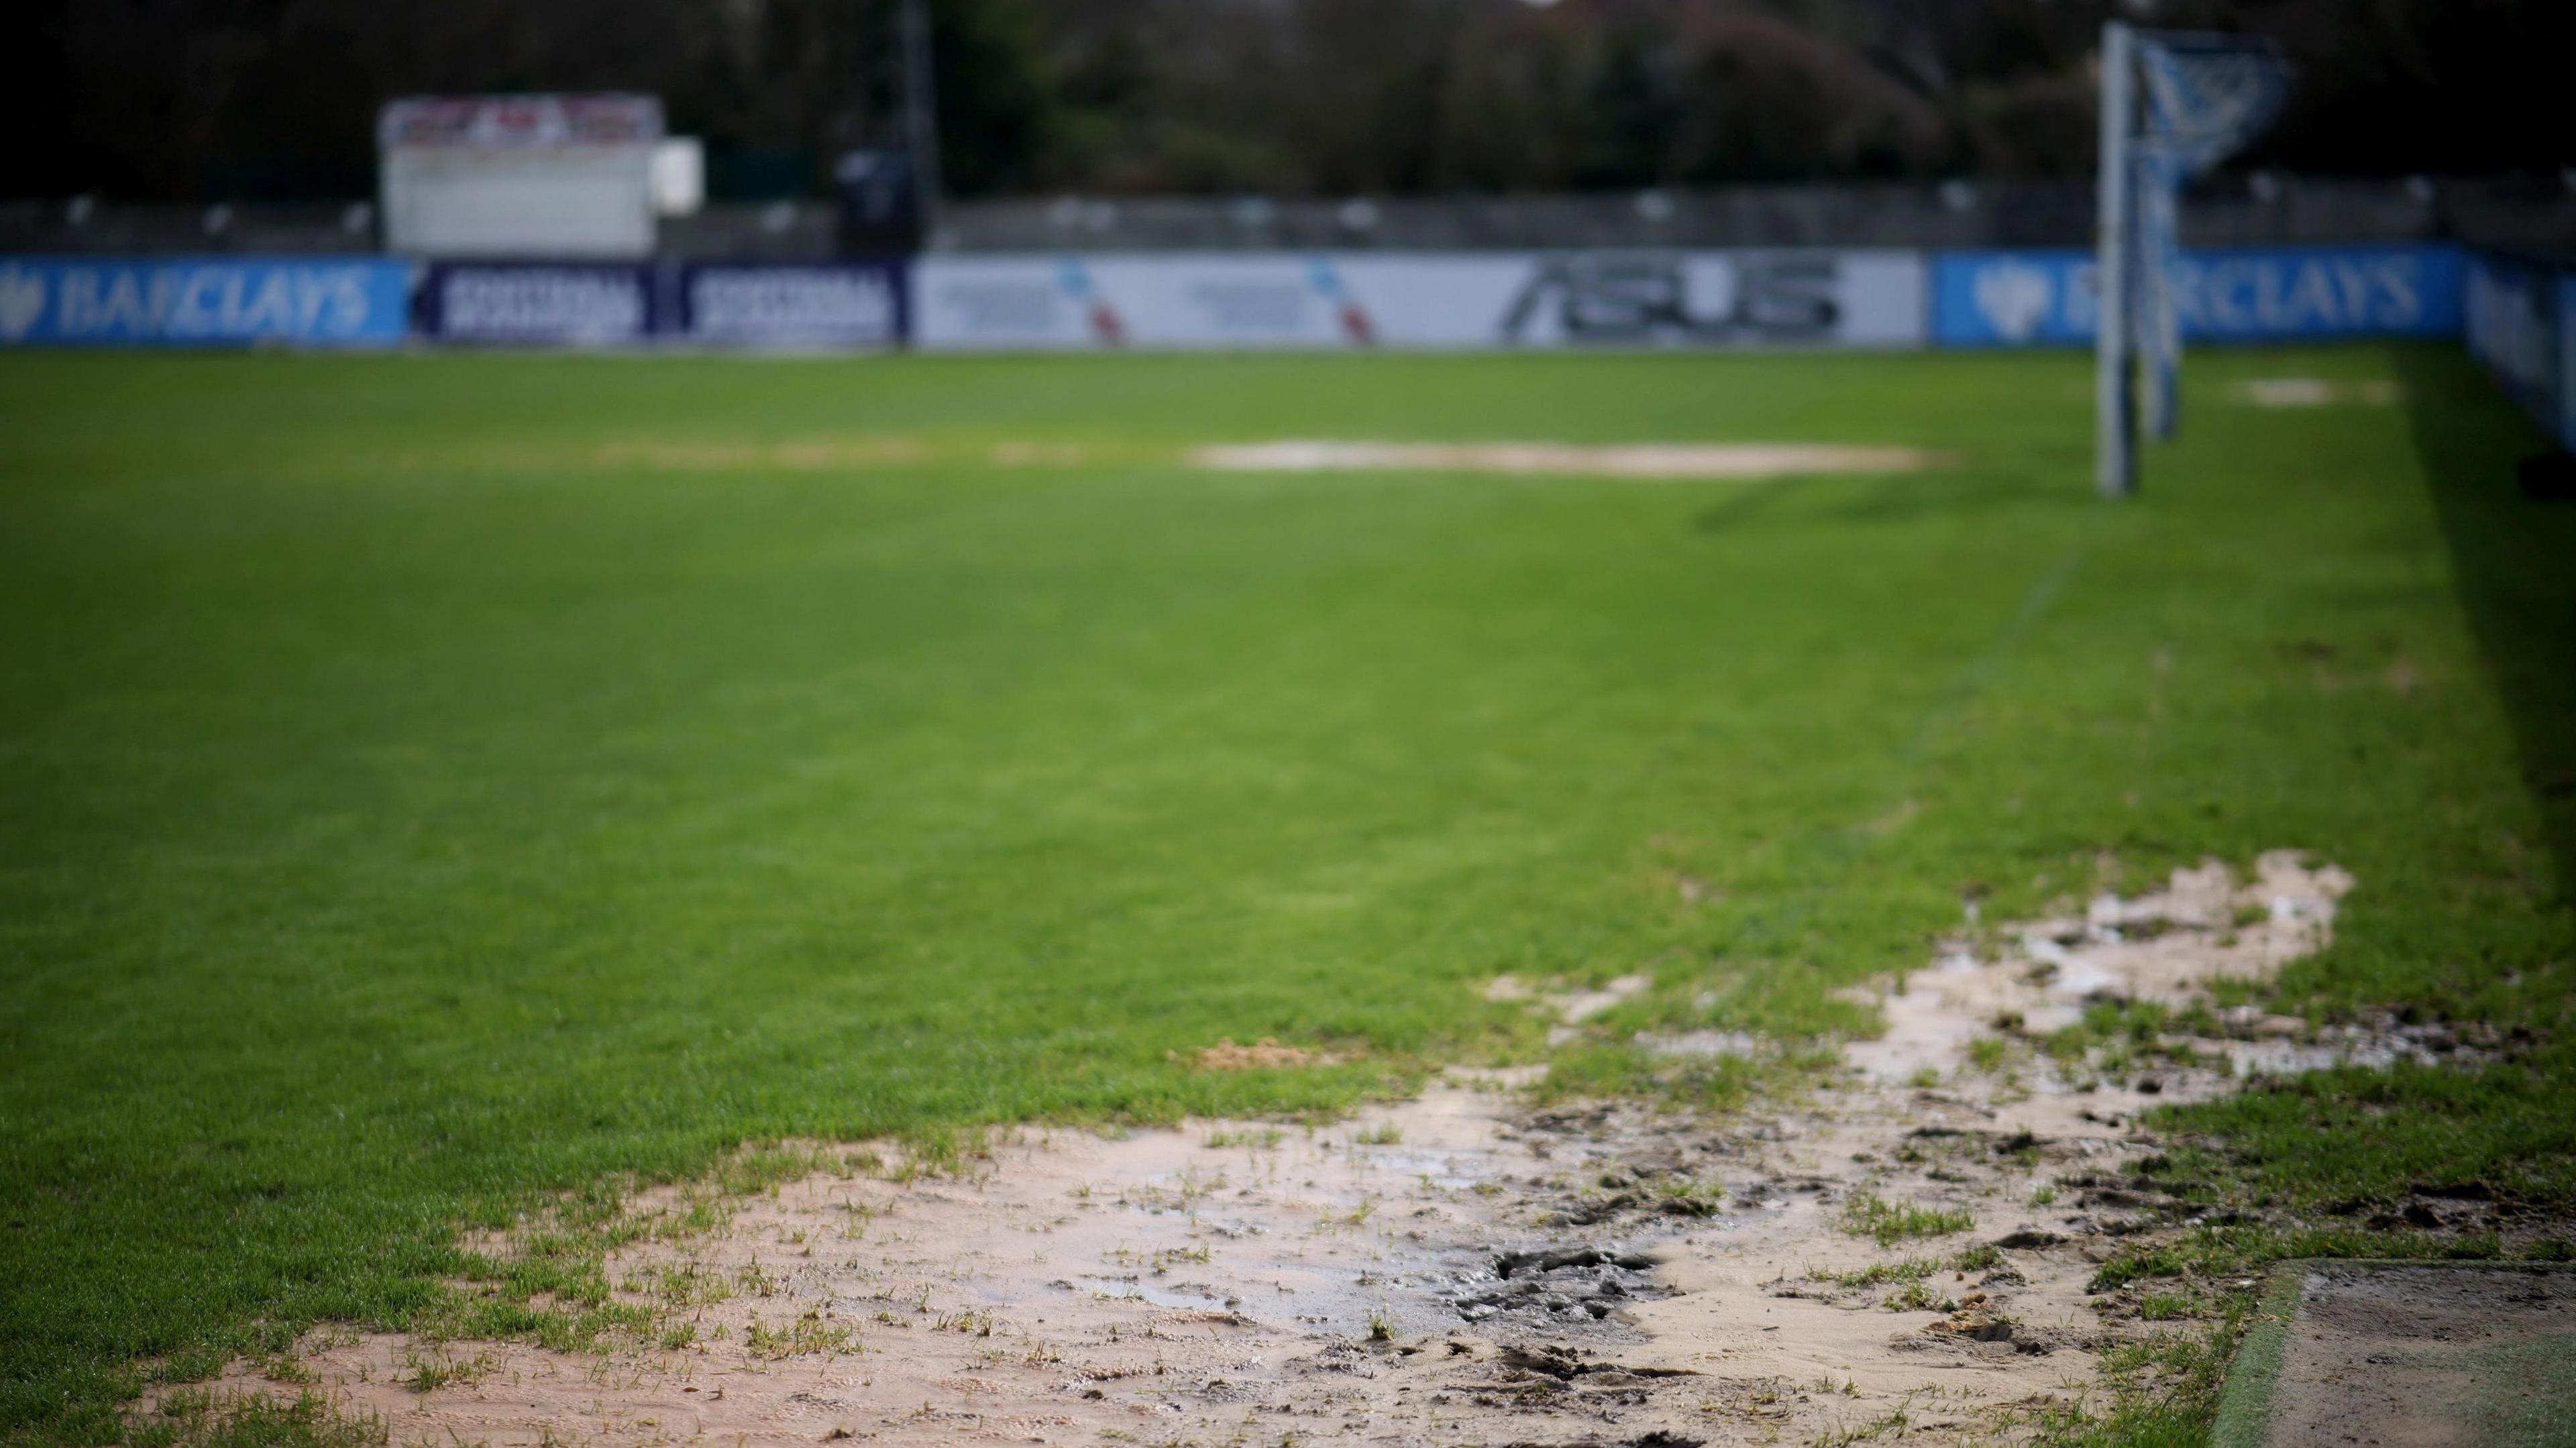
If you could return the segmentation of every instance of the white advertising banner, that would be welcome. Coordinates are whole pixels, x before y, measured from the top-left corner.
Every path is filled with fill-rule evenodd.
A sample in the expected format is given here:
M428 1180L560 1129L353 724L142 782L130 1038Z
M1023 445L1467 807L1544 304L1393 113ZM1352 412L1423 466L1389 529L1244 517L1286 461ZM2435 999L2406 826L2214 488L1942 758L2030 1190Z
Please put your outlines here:
M1500 349L1577 347L1660 348L1791 346L1917 347L1928 337L1928 265L1919 252L1798 250L1493 253L1145 253L927 255L914 268L915 340L925 349L1288 348Z

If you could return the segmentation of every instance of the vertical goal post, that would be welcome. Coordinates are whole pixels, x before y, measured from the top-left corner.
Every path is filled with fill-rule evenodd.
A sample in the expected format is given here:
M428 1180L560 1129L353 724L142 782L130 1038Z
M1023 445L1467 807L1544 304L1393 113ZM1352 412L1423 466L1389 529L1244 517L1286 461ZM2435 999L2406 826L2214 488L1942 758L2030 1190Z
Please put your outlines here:
M2099 161L2096 250L2096 410L2096 487L2105 497L2130 497L2138 488L2134 350L2130 335L2132 287L2127 276L2133 254L2131 213L2134 191L2130 145L2134 121L2132 27L2116 21L2105 24L2101 49Z
M2265 37L2141 30L2115 20L2104 25L2101 54L2096 280L2096 487L2104 496L2131 497L2138 491L2141 381L2150 431L2159 439L2172 437L2178 416L2181 331L2176 285L2181 194L2184 186L2245 146L2274 121L2288 98L2290 71L2277 46Z

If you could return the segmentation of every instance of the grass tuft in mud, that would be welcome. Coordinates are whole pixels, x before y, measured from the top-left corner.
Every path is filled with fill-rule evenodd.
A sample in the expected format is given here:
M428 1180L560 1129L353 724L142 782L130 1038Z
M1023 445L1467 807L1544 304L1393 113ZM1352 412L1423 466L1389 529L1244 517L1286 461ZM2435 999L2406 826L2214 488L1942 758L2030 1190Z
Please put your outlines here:
M132 1448L387 1448L388 1434L382 1421L371 1416L345 1416L310 1390L287 1402L261 1394L222 1394L183 1388L165 1396L156 1419L136 1428L128 1440Z
M1822 1279L1846 1289L1862 1289L1902 1282L1917 1282L1943 1271L1963 1273L1989 1270L2003 1262L2002 1254L1990 1244L1978 1244L1945 1258L1912 1257L1893 1262L1874 1263L1858 1269L1824 1275Z
M1841 1229L1854 1236L1869 1237L1883 1248L1914 1238L1945 1235L1971 1229L1975 1218L1967 1211L1924 1206L1911 1200L1893 1201L1870 1191L1855 1192L1846 1202L1840 1221Z

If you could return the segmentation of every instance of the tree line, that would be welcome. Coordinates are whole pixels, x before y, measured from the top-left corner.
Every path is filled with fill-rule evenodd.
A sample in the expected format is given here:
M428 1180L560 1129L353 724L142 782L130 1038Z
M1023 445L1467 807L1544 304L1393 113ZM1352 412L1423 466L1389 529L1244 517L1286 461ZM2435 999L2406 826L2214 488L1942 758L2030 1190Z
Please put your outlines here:
M1314 195L1545 191L1815 179L2080 176L2093 164L2096 39L2104 18L2275 35L2300 71L2294 109L2244 164L2346 175L2556 169L2576 161L2576 123L2554 89L2576 39L2569 0L1331 0L931 0L944 177L956 194L1196 192ZM128 0L21 0L33 7L1 68L0 103L17 113L0 195L192 200L362 197L373 191L373 114L387 96L417 93L624 89L660 94L678 131L708 139L719 191L767 195L819 191L841 150L901 142L896 0Z

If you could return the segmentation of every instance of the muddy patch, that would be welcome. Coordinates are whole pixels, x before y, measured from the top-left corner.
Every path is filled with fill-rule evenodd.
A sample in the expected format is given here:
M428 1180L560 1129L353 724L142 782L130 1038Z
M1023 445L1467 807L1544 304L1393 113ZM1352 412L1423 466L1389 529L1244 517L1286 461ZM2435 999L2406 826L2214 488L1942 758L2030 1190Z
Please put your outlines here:
M2204 1001L2211 982L2265 980L2283 964L2326 944L2337 903L2352 883L2332 866L2310 869L2294 851L2260 856L2251 880L2240 884L2223 863L2176 871L2163 889L2130 898L2104 894L2078 913L2007 927L1985 942L1971 936L1942 946L1930 968L1910 974L1888 993L1859 993L1882 1008L1888 1028L1879 1039L1852 1045L1847 1054L1864 1075L1886 1086L1955 1068L1978 1039L2044 1036L2078 1022L2090 1006L2144 1002L2172 1009ZM2184 1056L2200 1051L2232 1068L2179 1073L2172 1094L2221 1089L2237 1071L2302 1069L2349 1057L2337 1042L2304 1042L2305 1022L2239 1011L2224 1021L2228 1035L2176 1041ZM2094 1076L2081 1070L2042 1082L2053 1100L2088 1094ZM2141 1070L2139 1082L2154 1083L2153 1070Z
M1639 479L1760 479L1813 474L1882 474L1918 471L1937 465L1934 455L1911 448L1776 444L1668 444L1596 446L1532 443L1397 443L1354 441L1285 440L1263 443L1202 447L1188 455L1192 466L1218 471L1318 473L1329 472L1423 472L1587 476Z
M2181 1228L2191 1211L2137 1167L2153 1146L2132 1128L2145 1105L2220 1090L2239 1065L2334 1049L2263 1018L2152 1067L2057 1059L2032 1048L2034 1033L2106 999L2191 1003L2212 976L2258 976L2327 940L2344 877L2277 854L2243 882L2219 866L2177 873L2163 890L2000 931L1973 931L1877 1001L1889 1024L1837 1084L1797 1103L1715 1122L1610 1103L1538 1108L1514 1090L1530 1073L1450 1072L1422 1094L1326 1129L1225 1121L1122 1136L1022 1133L956 1174L920 1174L861 1157L740 1198L657 1190L634 1201L603 1262L607 1297L636 1323L602 1352L315 1332L298 1358L345 1410L381 1415L399 1443L994 1442L1605 1444L1853 1441L1884 1430L2014 1440L2041 1409L2084 1394L2099 1350L2136 1326L2115 1300L2087 1292L2095 1267L2136 1234ZM1564 1031L1597 1032L1643 977L1591 989L1496 980L1489 998L1526 1001ZM1674 1055L1756 1049L1760 1043L1709 1033L1646 1043ZM545 1240L537 1225L476 1247L503 1260ZM284 1392L241 1365L230 1387Z
M705 1204L676 1192L649 1193L632 1208L641 1235L606 1260L615 1300L650 1314L652 1327L604 1353L558 1353L514 1342L437 1344L319 1331L298 1352L345 1410L381 1416L398 1442L880 1442L1341 1441L1401 1430L1440 1443L1496 1442L1489 1415L1509 1414L1512 1435L1585 1442L1611 1416L1648 1408L1644 1387L1671 1374L1628 1362L1647 1336L1620 1311L1663 1294L1652 1254L1677 1240L1679 1222L1655 1216L1576 1234L1557 1224L1578 1174L1602 1168L1618 1149L1513 1127L1505 1096L1447 1083L1414 1100L1328 1130L1221 1121L1112 1139L1081 1133L1011 1140L963 1176L820 1173L728 1205L710 1230L665 1230Z

